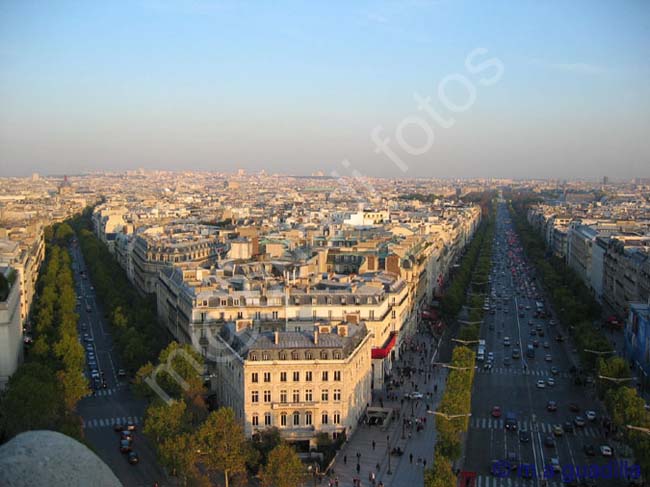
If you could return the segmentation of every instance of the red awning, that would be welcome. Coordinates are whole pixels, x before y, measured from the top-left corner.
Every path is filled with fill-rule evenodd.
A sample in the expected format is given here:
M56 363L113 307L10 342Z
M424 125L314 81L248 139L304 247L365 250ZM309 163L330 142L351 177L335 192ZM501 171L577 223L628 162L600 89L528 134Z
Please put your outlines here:
M391 332L391 335L387 342L383 347L379 348L373 348L371 351L371 355L372 359L382 359L386 358L394 346L396 341L396 334Z

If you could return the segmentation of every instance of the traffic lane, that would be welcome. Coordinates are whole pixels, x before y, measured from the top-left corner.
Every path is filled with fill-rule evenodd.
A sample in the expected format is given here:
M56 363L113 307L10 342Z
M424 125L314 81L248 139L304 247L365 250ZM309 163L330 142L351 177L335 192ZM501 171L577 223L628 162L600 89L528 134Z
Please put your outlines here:
M135 465L129 464L127 454L120 452L119 445L120 435L110 427L88 429L85 434L87 440L97 452L100 457L113 471L122 483L126 486L151 486L155 482L160 482L164 477L163 473L157 465L154 449L146 437L138 431L134 432L134 437L131 448L138 454L139 462Z

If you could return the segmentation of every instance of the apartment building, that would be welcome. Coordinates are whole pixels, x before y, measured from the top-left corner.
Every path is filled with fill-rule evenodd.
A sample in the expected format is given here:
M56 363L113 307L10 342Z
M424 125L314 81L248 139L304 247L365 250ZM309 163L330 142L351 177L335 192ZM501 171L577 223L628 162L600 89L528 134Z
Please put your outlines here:
M23 339L21 314L20 283L17 271L9 267L0 267L0 274L2 279L7 283L8 291L6 295L0 295L0 391L5 387L10 377L16 370L18 366L22 361L23 353Z
M317 435L324 433L333 438L344 433L348 436L354 431L371 400L371 336L364 323L312 323L308 328L298 331L258 332L251 326L228 324L214 335L214 355L206 354L213 374L212 389L221 405L231 407L243 422L246 436L250 437L267 428L277 427L283 439L306 451L315 446Z
M650 296L650 237L622 236L617 236L610 239L604 261L603 284L603 299L620 317L628 314L630 302L643 302L648 300Z

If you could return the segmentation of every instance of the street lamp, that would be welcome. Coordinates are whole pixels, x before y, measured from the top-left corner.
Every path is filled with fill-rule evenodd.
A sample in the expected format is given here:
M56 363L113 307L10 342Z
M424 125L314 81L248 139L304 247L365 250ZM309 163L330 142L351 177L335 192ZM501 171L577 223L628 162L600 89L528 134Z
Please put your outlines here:
M388 464L387 475L391 475L392 474L391 465L391 461L390 442L390 437L391 436L387 435L387 446L388 460Z
M588 349L583 349L584 352L588 353L592 353L598 355L604 355L611 354L615 354L616 352L615 350L607 351L599 351Z
M474 344L478 344L479 342L479 340L465 340L454 338L452 338L451 341L457 342L462 344L465 345Z
M450 415L439 411L436 411L428 410L427 413L432 415L441 416L448 420L452 420L454 419L467 417L471 417L472 415L471 413L461 414Z
M601 375L596 376L601 379L608 380L612 381L617 383L622 382L637 380L637 378L635 377L621 378L610 377Z
M650 429L648 428L630 425L626 425L626 428L630 430L638 431L643 433L650 434Z
M475 368L473 367L463 367L455 366L450 364L437 362L432 362L432 365L438 365L444 368L446 368L456 370L471 370Z

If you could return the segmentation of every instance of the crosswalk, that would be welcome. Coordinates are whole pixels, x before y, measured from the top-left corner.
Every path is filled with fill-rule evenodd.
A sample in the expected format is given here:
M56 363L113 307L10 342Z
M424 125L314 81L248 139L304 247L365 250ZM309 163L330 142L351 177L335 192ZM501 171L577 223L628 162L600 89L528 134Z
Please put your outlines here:
M143 418L139 416L128 416L124 417L117 417L85 420L83 423L83 428L88 429L108 427L112 427L117 424L125 424L129 421L131 421L137 425L142 423Z
M499 374L522 375L534 376L543 377L552 377L571 378L572 376L570 373L564 372L554 375L551 374L549 370L529 369L525 370L518 368L500 367L496 367L489 370L485 370L481 368L478 369L478 372L488 374Z
M102 389L96 390L85 396L87 397L101 397L110 396L117 393L120 390L117 388L111 388L107 389Z
M528 480L520 477L514 473L512 475L504 478L488 475L477 475L476 480L475 487L529 487L533 485L537 485L534 480ZM547 483L548 487L565 487L566 485L561 482L558 476L558 480L551 480L549 479Z
M470 420L470 427L477 429L504 429L504 420L495 418L478 418L472 417ZM537 431L544 433L552 434L553 423L549 423L526 421L518 421L518 428L520 429L524 428L530 431ZM597 428L589 426L577 427L574 430L576 435L595 438L600 436L600 432Z

